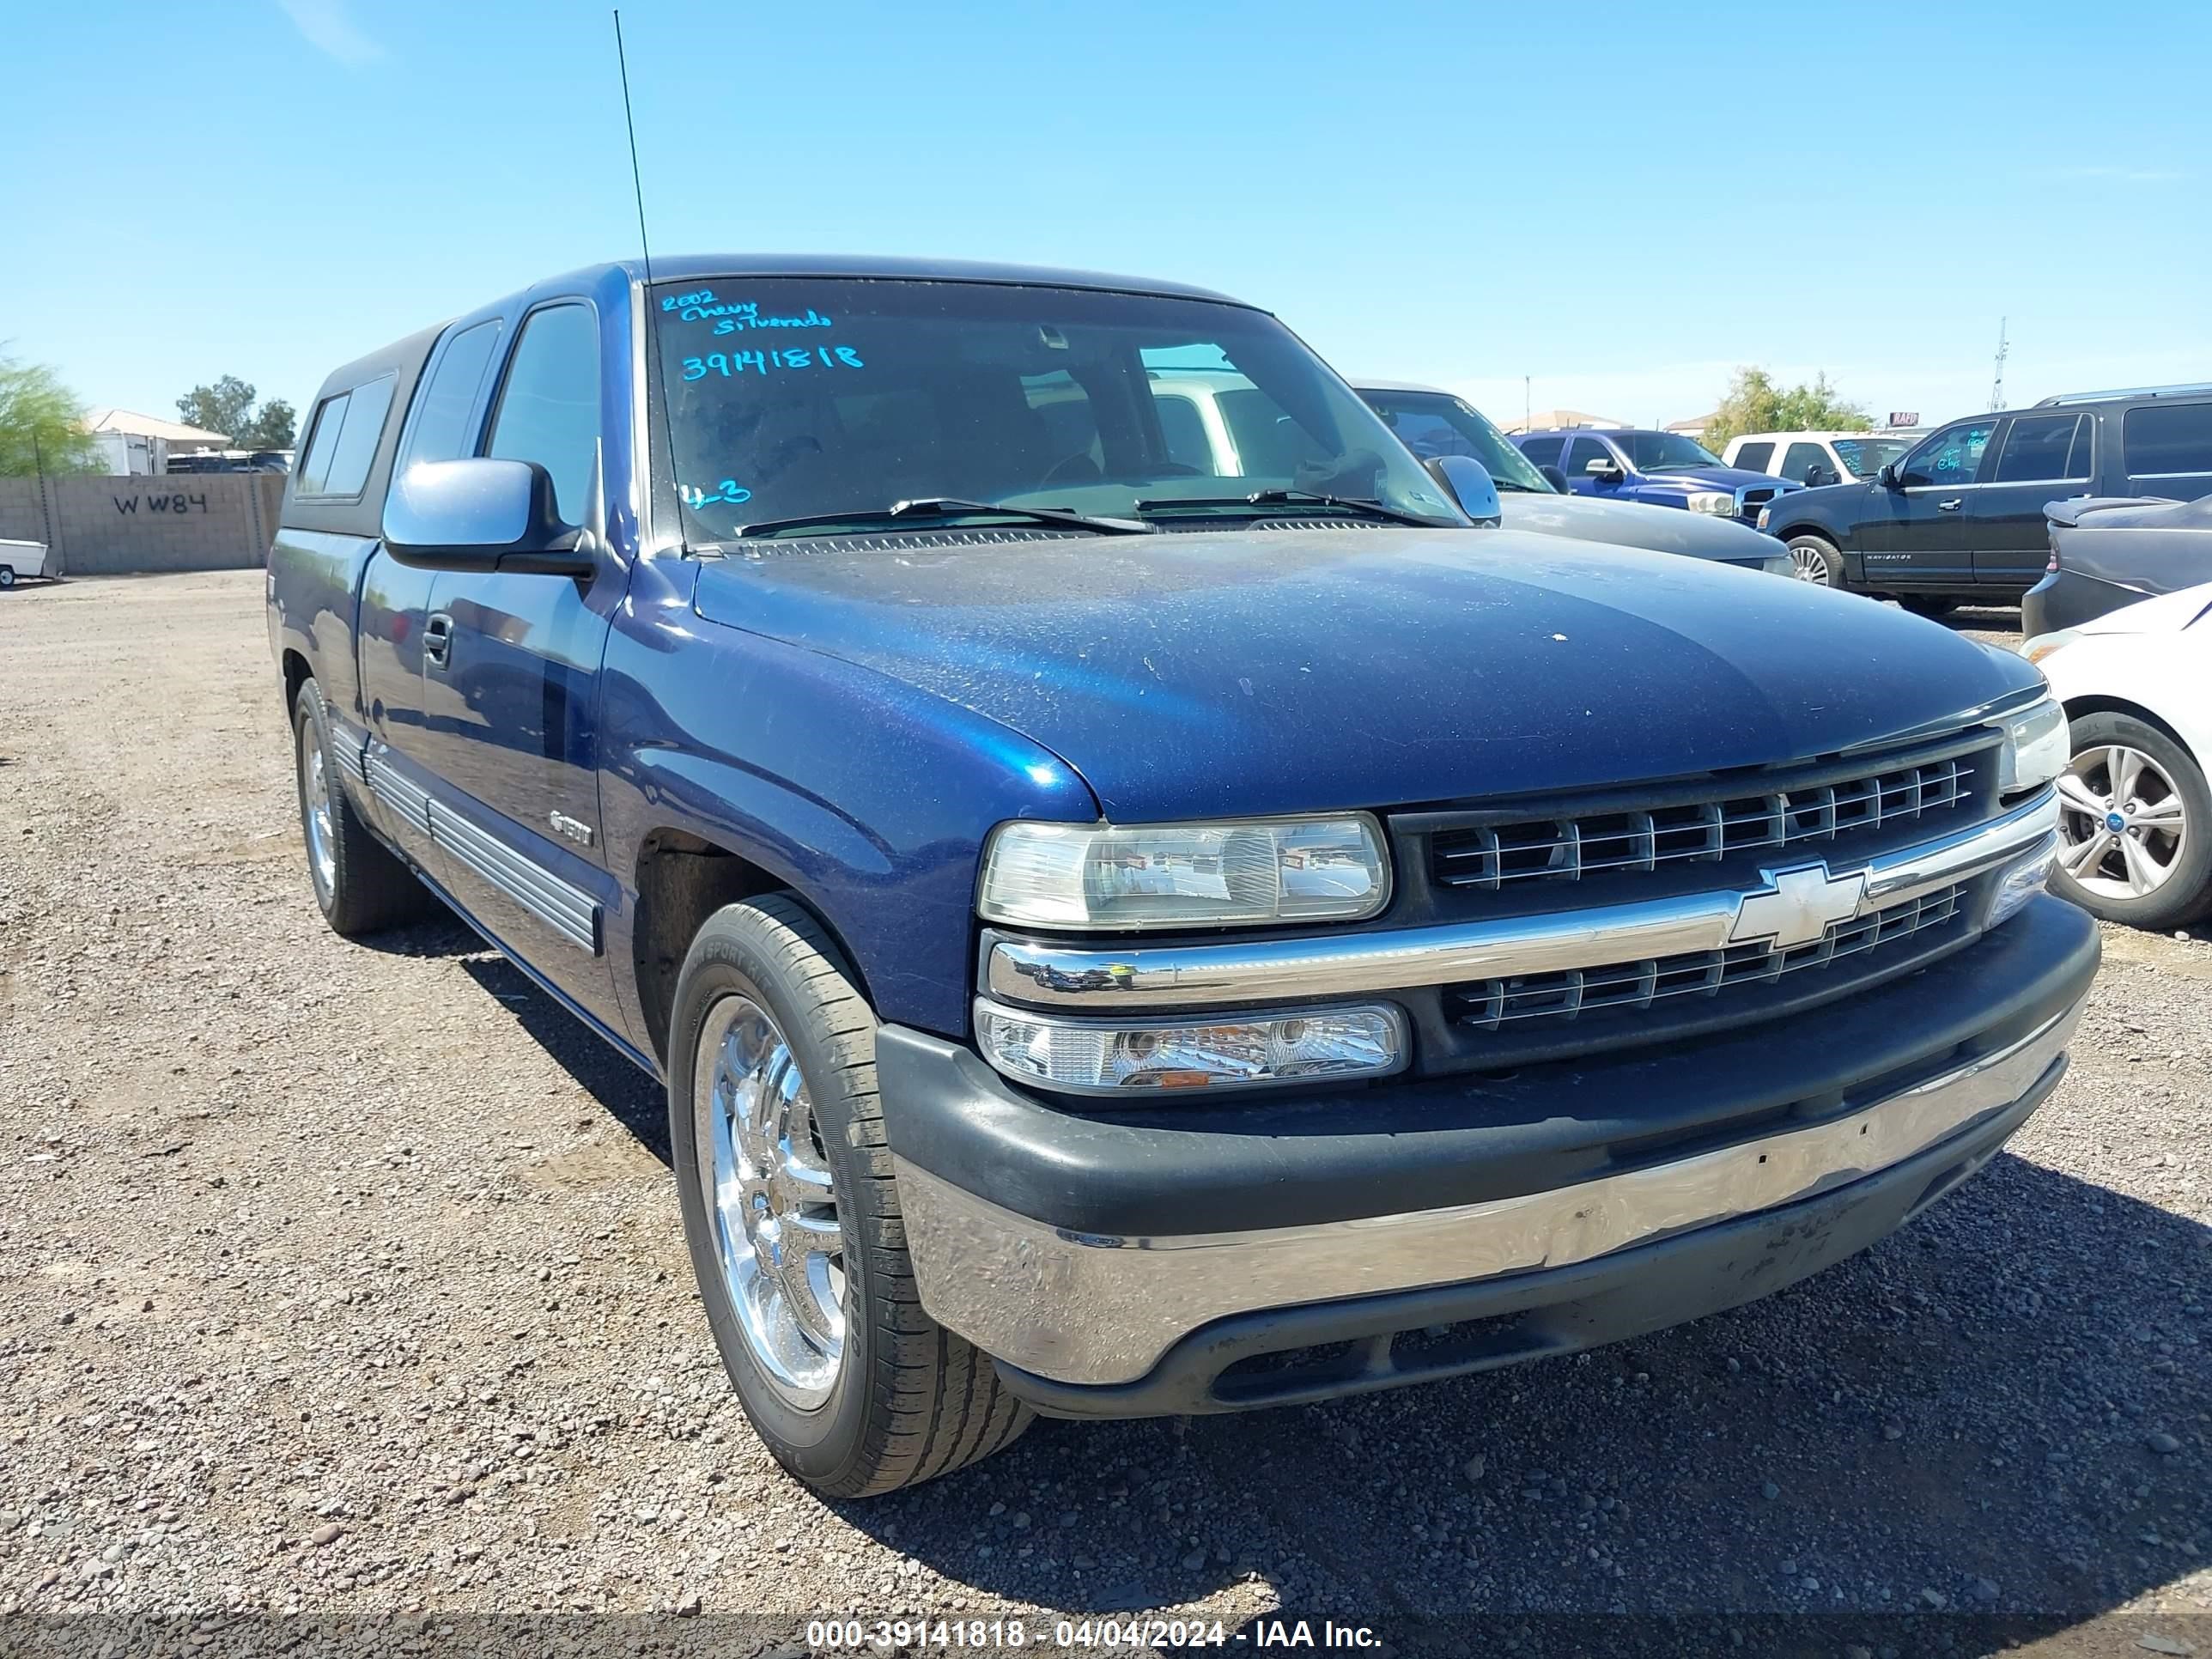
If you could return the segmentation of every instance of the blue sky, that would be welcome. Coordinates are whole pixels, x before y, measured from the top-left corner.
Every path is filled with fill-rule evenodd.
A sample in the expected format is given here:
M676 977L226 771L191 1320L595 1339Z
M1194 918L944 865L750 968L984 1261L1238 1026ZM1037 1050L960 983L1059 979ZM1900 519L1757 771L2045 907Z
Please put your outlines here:
M2000 316L2009 315L2008 401L2081 387L2212 377L2212 122L2202 94L2212 9L2043 5L1820 8L1272 5L1131 0L1112 6L826 4L766 8L636 0L623 8L653 240L664 252L736 248L912 252L1071 264L1199 281L1270 307L1343 370L1450 384L1504 421L1531 400L1649 422L1707 410L1740 362L1796 379L1822 369L1864 406L1944 417L1985 403ZM202 5L0 0L9 56L0 182L0 349L55 364L83 401L168 414L179 392L228 371L301 405L330 366L544 275L636 246L608 9L549 0L233 0Z

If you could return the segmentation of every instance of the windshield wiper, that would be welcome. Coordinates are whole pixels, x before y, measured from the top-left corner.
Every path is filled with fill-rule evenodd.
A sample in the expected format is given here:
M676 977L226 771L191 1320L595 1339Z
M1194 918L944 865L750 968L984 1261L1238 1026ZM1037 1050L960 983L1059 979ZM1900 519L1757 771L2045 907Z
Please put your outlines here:
M1405 512L1371 498L1355 498L1282 488L1262 489L1243 496L1210 498L1170 498L1139 500L1135 504L1138 512L1178 507L1260 507L1274 505L1318 507L1349 511L1415 526L1431 528L1444 527L1435 520Z
M860 509L757 522L739 526L735 534L743 538L832 525L894 523L908 518L1000 515L1034 523L1082 528L1103 534L1152 534L1153 526L1140 521L1092 516L1060 509L1021 507L946 497L902 499L884 507Z

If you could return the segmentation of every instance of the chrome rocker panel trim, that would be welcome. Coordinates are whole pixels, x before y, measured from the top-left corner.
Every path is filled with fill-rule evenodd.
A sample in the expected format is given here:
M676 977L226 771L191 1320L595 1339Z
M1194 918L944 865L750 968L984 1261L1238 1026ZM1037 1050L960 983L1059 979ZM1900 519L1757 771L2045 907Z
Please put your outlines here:
M556 876L441 804L392 766L380 744L369 745L362 769L370 791L401 818L570 943L596 957L602 951L602 907L590 894Z
M1724 890L1526 916L1424 927L1185 946L1081 946L1024 939L997 939L986 952L981 977L988 994L1006 1004L1047 1009L1107 1011L1168 1006L1182 1011L1246 1002L1347 997L1510 975L1543 973L1720 949L1757 937L1739 933L1746 902L1772 894ZM2058 817L2056 792L2047 788L2028 802L1980 825L1873 859L1857 869L1830 873L1832 883L1864 877L1856 902L1842 917L1861 916L1992 869L2055 836ZM1770 875L1823 866L1820 860L1777 860Z
M1220 1318L1255 1311L1482 1279L1586 1261L1632 1246L1812 1197L1923 1153L2023 1097L2057 1065L2081 1013L2079 1003L2026 1038L1832 1122L1781 1133L1677 1161L1523 1196L1449 1208L1257 1231L1133 1238L1073 1233L1008 1211L899 1158L893 1164L921 1298L930 1316L1007 1364L1069 1385L1113 1385L1142 1379L1180 1339Z

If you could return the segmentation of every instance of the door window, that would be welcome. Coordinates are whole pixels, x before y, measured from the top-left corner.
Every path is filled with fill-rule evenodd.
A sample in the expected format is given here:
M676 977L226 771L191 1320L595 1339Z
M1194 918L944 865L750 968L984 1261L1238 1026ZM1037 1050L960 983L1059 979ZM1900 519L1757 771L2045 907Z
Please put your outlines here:
M1778 475L1802 483L1812 483L1814 472L1817 468L1823 475L1823 482L1831 481L1836 470L1824 447L1815 442L1793 442L1787 447Z
M1983 455L1996 424L1994 417L1952 426L1931 436L1908 457L1901 470L1901 482L1908 487L1927 486L1955 487L1974 482L1979 471Z
M1522 453L1533 463L1538 465L1559 465L1565 441L1556 435L1529 437L1519 444Z
M1734 465L1741 469L1761 472L1767 472L1776 446L1772 441L1747 442L1740 447Z
M2142 477L2212 474L2212 404L2145 404L2128 410L2124 418L2123 440L2130 476Z
M1998 458L1994 481L2000 483L2056 482L2085 479L2088 477L2090 416L2084 414L2014 417Z
M1615 469L1618 464L1608 447L1596 438L1583 437L1572 440L1567 452L1568 457L1565 470L1571 478L1579 479L1590 476L1587 470L1591 461L1602 461L1607 469Z
M492 425L487 452L491 457L535 461L545 467L553 482L557 509L564 522L578 522L590 494L599 433L599 377L596 326L590 309L580 304L561 304L537 311L527 319L514 349Z

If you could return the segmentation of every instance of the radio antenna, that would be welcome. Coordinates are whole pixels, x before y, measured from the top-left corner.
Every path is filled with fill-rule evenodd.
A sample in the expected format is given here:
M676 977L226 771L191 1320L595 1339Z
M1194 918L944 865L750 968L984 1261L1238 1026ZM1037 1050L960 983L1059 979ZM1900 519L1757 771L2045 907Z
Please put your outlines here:
M619 73L640 234L646 304L646 333L651 349L644 370L658 382L664 428L666 432L672 477L677 494L677 524L680 551L688 557L690 551L684 520L684 504L680 478L676 476L674 427L665 379L658 351L658 329L652 291L653 282L647 226L619 8L612 9Z

